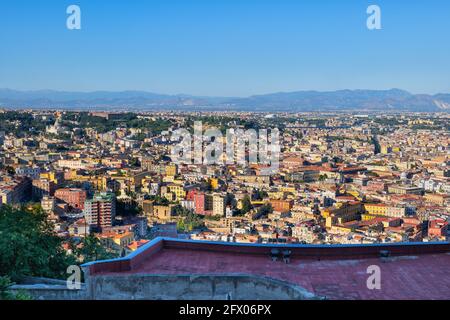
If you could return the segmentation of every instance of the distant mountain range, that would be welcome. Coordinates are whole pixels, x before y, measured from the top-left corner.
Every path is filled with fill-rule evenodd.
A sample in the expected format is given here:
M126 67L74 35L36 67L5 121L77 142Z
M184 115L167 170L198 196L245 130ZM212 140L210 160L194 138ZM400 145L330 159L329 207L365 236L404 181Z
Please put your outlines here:
M239 98L233 97L207 97L184 95L169 95L138 91L109 92L105 91L87 92L70 92L46 90L34 91L21 91L6 89L0 89L0 108L66 109L85 110L119 110L142 111L159 110L200 111L204 110L257 111L275 112L280 111L294 112L311 111L379 111L450 112L450 94L438 94L434 95L414 94L399 89L383 90L343 90L326 92L312 91L283 92Z

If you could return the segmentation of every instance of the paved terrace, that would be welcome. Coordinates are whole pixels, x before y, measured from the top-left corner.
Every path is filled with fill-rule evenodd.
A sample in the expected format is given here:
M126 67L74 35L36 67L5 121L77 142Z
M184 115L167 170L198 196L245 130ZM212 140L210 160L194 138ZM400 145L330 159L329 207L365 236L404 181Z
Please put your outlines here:
M389 300L404 299L450 299L450 243L415 243L372 245L339 245L327 246L305 245L289 245L277 246L271 245L224 243L157 238L126 258L88 264L84 266L88 270L91 277L112 276L147 275L214 275L245 274L266 277L291 283L301 287L316 295L330 299L385 299ZM366 284L368 276L367 267L375 264L381 268L381 290L369 290ZM285 264L280 261L273 262L269 256L270 250L275 247L292 250L291 264ZM390 258L380 258L380 253L383 249L390 252Z

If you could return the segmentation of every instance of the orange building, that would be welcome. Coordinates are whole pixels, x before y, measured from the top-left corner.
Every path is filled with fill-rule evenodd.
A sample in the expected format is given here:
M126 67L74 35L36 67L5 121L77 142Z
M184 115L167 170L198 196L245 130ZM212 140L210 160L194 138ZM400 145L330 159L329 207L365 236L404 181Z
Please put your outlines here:
M277 200L273 199L271 200L270 201L270 205L271 204L274 210L274 211L284 213L288 212L292 209L293 205L293 201L291 200Z
M66 188L62 189L59 189L55 191L55 198L60 201L61 201L74 208L82 210L84 209L84 204L86 200L86 191L81 189L77 189Z

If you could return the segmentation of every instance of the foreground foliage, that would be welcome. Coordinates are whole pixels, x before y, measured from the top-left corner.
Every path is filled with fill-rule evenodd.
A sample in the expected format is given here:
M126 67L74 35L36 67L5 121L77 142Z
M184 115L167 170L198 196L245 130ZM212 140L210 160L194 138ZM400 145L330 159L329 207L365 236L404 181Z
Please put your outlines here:
M69 241L69 247L73 249L69 252L64 249L63 244L67 241L59 237L54 230L54 225L48 221L47 216L39 206L30 206L19 208L13 208L9 206L1 206L0 211L0 277L7 277L10 281L20 283L26 276L62 279L67 279L67 268L72 265L79 265L86 262L111 258L113 257L94 236L90 236L76 244Z

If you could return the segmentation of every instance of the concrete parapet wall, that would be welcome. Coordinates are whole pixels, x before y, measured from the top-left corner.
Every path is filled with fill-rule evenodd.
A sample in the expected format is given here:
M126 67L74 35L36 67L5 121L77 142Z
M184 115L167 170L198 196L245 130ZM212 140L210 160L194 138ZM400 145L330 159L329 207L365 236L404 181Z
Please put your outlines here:
M90 277L87 285L83 285L80 290L69 290L66 285L44 284L15 285L10 288L13 293L24 292L36 300L230 300L300 300L321 299L312 293L299 286L286 282L266 277L246 275L149 275L129 274L131 275L107 275Z
M131 275L106 275L91 277L89 287L90 299L101 300L120 300L124 299L141 300L224 300L230 299L237 300L295 300L318 299L318 297L306 290L296 285L266 277L245 275L149 275L129 274Z
M58 285L54 285L37 284L33 285L14 285L9 289L14 293L24 292L30 296L35 300L86 300L86 291L83 287L79 290L71 290L66 287L68 286Z

